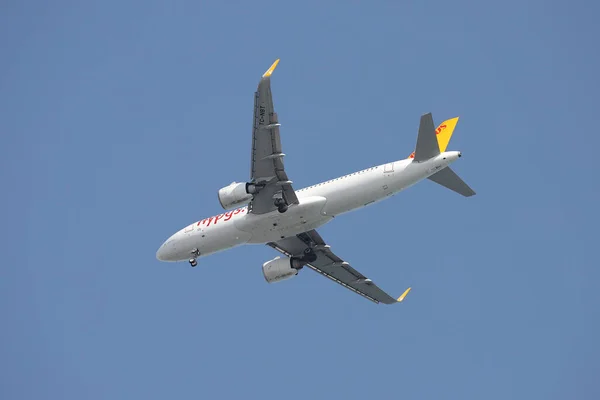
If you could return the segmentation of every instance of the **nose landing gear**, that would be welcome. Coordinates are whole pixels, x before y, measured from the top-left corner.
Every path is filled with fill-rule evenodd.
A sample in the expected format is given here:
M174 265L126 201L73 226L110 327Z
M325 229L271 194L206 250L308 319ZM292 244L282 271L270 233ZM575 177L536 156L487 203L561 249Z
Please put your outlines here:
M196 257L198 257L200 255L200 251L196 248L194 248L190 253L192 254L193 258L191 258L190 257L189 262L192 268L197 266L197 262Z

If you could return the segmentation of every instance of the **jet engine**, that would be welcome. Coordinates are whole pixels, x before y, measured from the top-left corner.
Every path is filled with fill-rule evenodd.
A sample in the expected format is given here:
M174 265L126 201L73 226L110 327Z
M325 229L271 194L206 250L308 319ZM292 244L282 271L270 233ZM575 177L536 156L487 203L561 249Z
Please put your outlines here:
M285 257L285 258L276 257L276 258L265 263L264 263L262 268L265 279L268 283L272 283L282 281L293 277L298 274L298 271L304 266L304 262L298 259Z
M238 207L249 203L252 199L253 195L257 193L257 189L255 185L248 183L241 183L233 182L229 185L218 190L218 196L221 206L226 210Z

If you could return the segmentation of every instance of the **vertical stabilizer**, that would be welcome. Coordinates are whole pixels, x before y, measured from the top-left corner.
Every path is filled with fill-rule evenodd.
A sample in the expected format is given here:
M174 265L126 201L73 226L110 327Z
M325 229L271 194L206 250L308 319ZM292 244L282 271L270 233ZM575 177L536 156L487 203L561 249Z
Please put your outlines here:
M451 138L454 130L458 122L459 117L454 117L456 118L449 119L443 122L437 127L436 131L437 139L439 147L439 151L442 152L446 151L446 149ZM408 158L414 158L416 152L412 152Z
M460 117L456 117L445 121L436 129L436 133L440 152L445 152L454 130L458 122L459 118Z
M416 147L415 151L414 160L418 162L427 160L440 154L440 149L436 135L436 130L433 123L432 114L429 113L422 116L420 122Z

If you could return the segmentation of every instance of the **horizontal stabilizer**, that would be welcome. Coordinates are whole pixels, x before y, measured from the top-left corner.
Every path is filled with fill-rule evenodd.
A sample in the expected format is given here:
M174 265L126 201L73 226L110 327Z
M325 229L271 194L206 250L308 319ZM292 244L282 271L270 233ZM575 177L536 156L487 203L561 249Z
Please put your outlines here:
M429 179L441 185L466 197L472 196L476 194L454 171L449 168L451 167L446 167L428 178Z
M414 161L419 162L427 160L440 154L440 150L433 121L432 114L428 113L421 117L417 141L414 158Z

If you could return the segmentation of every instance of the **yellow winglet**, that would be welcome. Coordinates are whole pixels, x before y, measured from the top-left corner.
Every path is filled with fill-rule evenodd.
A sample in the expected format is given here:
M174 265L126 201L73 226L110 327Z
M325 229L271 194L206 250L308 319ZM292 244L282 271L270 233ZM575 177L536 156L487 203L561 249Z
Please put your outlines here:
M409 287L397 300L397 302L402 302L406 296L407 296L411 289L411 287Z
M271 66L263 75L263 78L268 77L270 77L273 72L277 66L280 60L281 59L277 59Z

